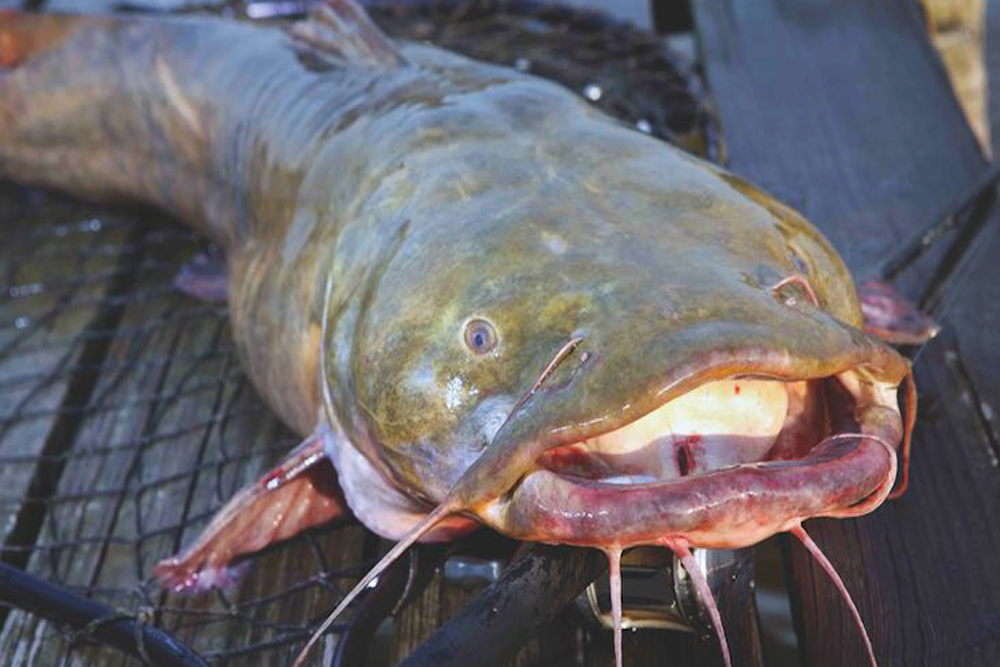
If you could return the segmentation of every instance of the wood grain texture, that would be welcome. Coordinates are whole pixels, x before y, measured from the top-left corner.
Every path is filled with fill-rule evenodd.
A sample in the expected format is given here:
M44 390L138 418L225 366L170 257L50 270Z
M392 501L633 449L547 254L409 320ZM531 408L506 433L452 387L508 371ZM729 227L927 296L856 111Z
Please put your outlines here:
M945 70L928 40L920 12L909 3L813 0L700 0L694 4L706 74L723 123L731 168L802 212L828 236L855 272L871 274L885 253L919 225L924 214L957 194L986 163L951 90Z
M984 64L987 71L986 92L987 103L986 114L993 151L993 155L998 156L997 151L1000 146L1000 2L996 0L986 0L983 27L983 38L984 42L983 55Z
M882 257L928 221L924 216L959 194L984 167L984 160L948 84L916 7L909 3L798 1L698 0L695 9L708 78L725 127L733 169L801 210L829 236L857 274L870 277ZM997 665L1000 582L994 564L1000 527L988 520L1000 507L1000 488L994 440L983 425L981 401L997 405L995 338L986 333L998 307L987 291L970 280L958 305L944 319L948 332L926 350L915 367L923 403L915 439L911 487L905 497L858 521L813 521L805 525L842 574L867 622L881 665ZM858 634L826 578L794 544L791 549L793 600L806 665L864 665ZM911 298L920 294L941 254L929 253L923 263L907 270L900 284Z
M170 281L182 262L201 248L204 242L185 230L146 214L144 221L135 220L101 237L114 261L120 254L128 257L129 280L109 295L97 295L98 303L116 302L121 313L102 335L108 346L98 364L99 375L69 413L80 418L63 445L62 464L26 568L44 578L79 589L100 601L133 614L148 608L157 612L156 623L190 643L210 659L232 665L287 665L304 639L305 629L336 600L353 577L322 581L322 573L363 562L367 533L355 524L323 531L256 558L246 577L225 595L173 596L161 594L149 578L153 564L190 541L229 497L287 452L297 441L262 405L239 368L230 339L225 308L196 301L176 291ZM0 634L0 663L7 665L135 665L135 661L112 650L85 647L31 615L15 611L8 616ZM59 238L49 219L41 238ZM49 266L47 275L68 275ZM247 655L232 654L235 647L246 649Z
M0 271L5 287L0 297L0 545L6 547L3 560L21 565L27 553L18 549L32 543L30 514L43 511L35 502L62 464L64 435L73 428L80 402L95 380L92 365L102 357L101 338L107 338L106 328L114 326L114 315L104 305L108 296L132 268L133 260L124 248L129 229L119 224L105 225L79 204L53 200L42 206L26 206L27 193L6 188L0 194L0 227L5 231L0 256ZM85 281L66 280L62 277L67 267L88 277ZM60 231L56 234L38 233L42 223Z

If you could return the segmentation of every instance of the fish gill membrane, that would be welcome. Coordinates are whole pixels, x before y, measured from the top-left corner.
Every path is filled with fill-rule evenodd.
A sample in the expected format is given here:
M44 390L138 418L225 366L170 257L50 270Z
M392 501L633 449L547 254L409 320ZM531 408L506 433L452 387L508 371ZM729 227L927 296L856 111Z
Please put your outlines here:
M830 575L873 651L856 608L831 565L801 528L806 518L861 516L904 488L917 399L908 361L865 332L857 292L839 256L806 220L739 178L613 121L559 87L520 73L385 38L350 0L332 0L287 32L206 18L74 17L0 12L0 176L93 198L138 200L168 209L221 244L227 252L233 334L246 369L266 401L299 433L337 433L331 448L356 449L378 477L429 510L397 535L398 542L344 598L295 660L300 666L318 637L389 564L450 516L470 517L513 538L599 548L608 555L614 595L616 663L621 664L620 553L636 545L672 548L693 580L730 663L720 616L689 550L750 546L778 532L793 532ZM486 428L479 407L510 397L503 423ZM438 379L475 378L474 392L454 400ZM905 421L896 398L904 384Z

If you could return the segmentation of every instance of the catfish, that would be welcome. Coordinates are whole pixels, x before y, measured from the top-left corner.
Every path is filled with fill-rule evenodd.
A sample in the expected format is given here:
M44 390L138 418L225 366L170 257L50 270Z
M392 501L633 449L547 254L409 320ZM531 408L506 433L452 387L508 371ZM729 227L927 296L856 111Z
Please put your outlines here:
M876 660L859 614L834 569L801 527L809 517L860 517L904 490L917 397L909 362L886 342L866 332L859 294L843 262L825 238L801 215L729 172L628 127L552 82L420 44L389 40L351 0L328 0L298 24L265 27L210 17L79 16L0 12L0 177L97 200L142 202L165 209L225 249L223 281L186 279L189 291L226 296L240 362L266 403L305 440L281 464L229 501L195 542L154 569L166 588L198 591L231 580L232 562L273 542L350 512L375 533L399 541L336 608L322 631L391 561L417 540L451 540L484 525L514 539L592 547L608 554L614 605L616 660L621 664L620 553L639 544L672 549L691 575L714 624L727 665L730 661L720 617L690 549L745 547L784 531L800 539L835 581ZM882 317L876 330L891 333L895 323Z

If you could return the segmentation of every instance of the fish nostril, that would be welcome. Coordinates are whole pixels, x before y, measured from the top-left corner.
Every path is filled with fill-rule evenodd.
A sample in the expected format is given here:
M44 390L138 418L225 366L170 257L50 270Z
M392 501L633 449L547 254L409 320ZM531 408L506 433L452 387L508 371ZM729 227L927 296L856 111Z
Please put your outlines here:
M569 369L569 376L565 384L569 383L576 379L582 371L584 371L586 367L591 366L601 357L588 349L579 354L575 364Z
M816 294L808 280L804 277L800 275L792 275L780 280L768 289L788 306L794 306L798 302L794 292L803 294L813 306L819 308L820 305Z

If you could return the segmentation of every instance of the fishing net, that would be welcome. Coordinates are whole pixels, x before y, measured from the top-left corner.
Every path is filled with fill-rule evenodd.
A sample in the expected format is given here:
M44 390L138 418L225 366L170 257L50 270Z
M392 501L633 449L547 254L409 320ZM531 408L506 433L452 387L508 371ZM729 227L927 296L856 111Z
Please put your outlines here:
M252 559L244 577L233 587L194 597L165 594L149 579L153 564L190 542L227 499L290 450L298 440L264 407L240 369L230 337L225 305L197 301L177 291L172 281L182 265L207 248L207 242L156 212L92 206L5 184L0 189L0 520L1 560L154 625L186 642L214 665L286 665L324 615L380 552L380 541L354 522L310 532ZM658 38L586 13L538 4L453 3L378 10L374 15L391 33L430 42L557 80L639 129L716 158L720 153L719 137L692 75ZM0 665L136 664L134 659L90 641L87 632L69 632L22 610L0 605ZM586 651L572 620L521 656L520 664L584 664ZM402 638L386 640L382 664L405 654L418 638ZM252 15L274 7L261 3L230 10ZM452 612L441 593L432 601L443 615Z

